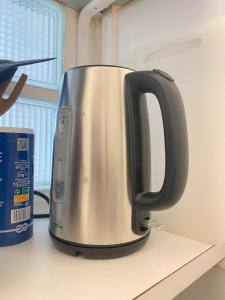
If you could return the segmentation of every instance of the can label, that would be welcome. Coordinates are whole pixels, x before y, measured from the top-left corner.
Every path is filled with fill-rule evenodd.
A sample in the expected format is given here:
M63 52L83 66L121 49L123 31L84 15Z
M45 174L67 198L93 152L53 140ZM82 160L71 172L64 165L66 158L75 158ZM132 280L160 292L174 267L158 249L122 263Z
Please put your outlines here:
M6 246L16 244L24 241L31 237L33 233L33 222L32 218L33 212L33 165L34 143L34 134L22 133L0 132L0 246Z

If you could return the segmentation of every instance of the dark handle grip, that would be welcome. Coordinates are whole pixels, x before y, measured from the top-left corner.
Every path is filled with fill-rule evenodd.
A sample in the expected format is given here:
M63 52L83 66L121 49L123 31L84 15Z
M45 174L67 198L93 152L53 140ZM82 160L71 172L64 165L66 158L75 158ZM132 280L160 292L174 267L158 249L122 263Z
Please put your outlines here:
M188 144L187 129L183 102L179 91L173 80L168 74L157 69L152 71L140 71L127 74L125 79L126 85L126 91L128 107L128 115L130 115L130 122L131 128L130 132L131 146L131 169L132 183L135 187L133 192L134 206L144 210L159 210L168 208L174 205L181 197L186 186L188 170ZM140 122L141 115L136 113L137 101L141 101L141 95L145 93L153 93L157 98L161 111L164 131L165 151L165 175L163 184L161 190L157 192L142 191L144 190L137 186L137 182L140 182L139 176L141 177L143 165L140 164L142 152L140 142L141 131Z

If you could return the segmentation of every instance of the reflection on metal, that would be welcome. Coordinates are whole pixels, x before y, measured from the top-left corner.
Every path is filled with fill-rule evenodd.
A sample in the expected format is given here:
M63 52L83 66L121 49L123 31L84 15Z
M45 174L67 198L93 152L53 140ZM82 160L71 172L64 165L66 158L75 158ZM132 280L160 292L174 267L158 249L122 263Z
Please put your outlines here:
M129 173L130 150L127 135L129 128L129 121L126 114L126 101L124 93L124 77L133 70L106 66L91 66L71 69L65 73L62 90L57 122L57 129L55 137L54 158L51 197L51 207L50 230L56 237L73 242L92 245L113 245L137 240L142 237L134 233L131 226L132 214L132 206L131 185ZM146 101L140 101L142 108L141 125L144 129L143 123L148 124L148 117ZM143 163L149 163L147 154L150 156L148 134L145 130L145 141ZM61 117L66 116L65 122ZM63 189L61 186L63 181Z

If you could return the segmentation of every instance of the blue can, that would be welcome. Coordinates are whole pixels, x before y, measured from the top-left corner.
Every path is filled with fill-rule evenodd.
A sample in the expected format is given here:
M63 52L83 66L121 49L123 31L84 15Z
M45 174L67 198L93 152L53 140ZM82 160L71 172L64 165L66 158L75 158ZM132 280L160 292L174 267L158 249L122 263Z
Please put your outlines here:
M34 135L32 129L27 129L4 127L0 127L0 246L6 246L18 244L30 238L33 234L33 167L34 145Z

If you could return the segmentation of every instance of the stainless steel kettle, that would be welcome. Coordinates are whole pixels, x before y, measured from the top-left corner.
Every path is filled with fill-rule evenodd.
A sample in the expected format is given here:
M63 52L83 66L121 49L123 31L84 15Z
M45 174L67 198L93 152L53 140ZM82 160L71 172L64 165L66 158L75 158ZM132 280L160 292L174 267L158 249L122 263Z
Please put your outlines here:
M53 168L50 208L50 235L58 248L72 254L82 254L87 257L96 258L103 258L121 256L133 252L142 246L148 239L150 232L149 224L150 216L150 211L169 208L179 200L186 185L188 165L188 155L187 132L184 109L182 99L173 79L168 74L158 70L136 72L127 68L103 65L76 67L65 72L61 91L54 145ZM165 177L161 190L154 193L150 191L150 139L149 124L145 93L153 93L157 97L161 110L164 130L165 150Z

